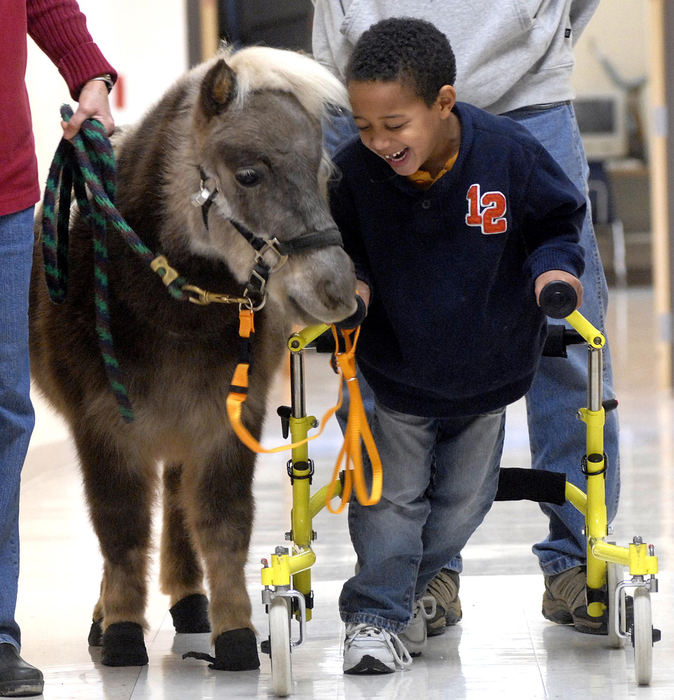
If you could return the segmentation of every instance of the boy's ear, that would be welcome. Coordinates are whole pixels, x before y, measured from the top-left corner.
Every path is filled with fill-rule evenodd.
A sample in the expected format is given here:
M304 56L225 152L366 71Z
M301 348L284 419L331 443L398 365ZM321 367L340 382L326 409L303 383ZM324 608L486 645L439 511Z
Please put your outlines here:
M443 85L439 90L436 104L439 106L442 118L447 118L451 112L456 102L456 93L455 88L451 85Z

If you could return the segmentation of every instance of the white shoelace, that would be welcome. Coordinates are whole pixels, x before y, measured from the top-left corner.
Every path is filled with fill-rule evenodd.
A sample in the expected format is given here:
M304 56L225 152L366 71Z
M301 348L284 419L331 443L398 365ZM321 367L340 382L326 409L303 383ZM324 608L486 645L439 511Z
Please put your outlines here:
M347 638L347 643L356 636L364 636L374 638L380 635L382 636L393 656L395 662L398 667L402 669L409 667L413 661L405 646L400 640L396 634L371 624L357 624L350 628Z

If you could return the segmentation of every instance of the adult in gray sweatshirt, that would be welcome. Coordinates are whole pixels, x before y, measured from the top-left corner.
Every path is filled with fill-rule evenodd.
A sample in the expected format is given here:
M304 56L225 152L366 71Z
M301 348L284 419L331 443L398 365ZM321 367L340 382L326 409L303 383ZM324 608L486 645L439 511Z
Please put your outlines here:
M587 24L600 0L316 0L312 39L314 57L334 72L343 80L345 67L355 42L368 27L387 16L406 16L422 18L435 24L449 39L456 56L457 66L456 91L460 99L497 114L524 107L570 100L574 96L570 81L574 63L573 45Z
M345 68L355 42L370 25L391 16L419 17L435 24L449 39L456 57L457 75L455 86L458 98L496 114L505 114L523 124L540 140L581 192L587 192L587 163L573 110L571 76L574 64L573 46L595 11L600 0L314 0L313 49L315 58L344 80ZM570 347L568 360L543 358L533 385L526 397L532 467L566 473L569 480L583 488L586 480L581 470L581 457L585 454L584 431L576 419L576 410L585 404L586 356L581 347ZM574 625L579 632L606 633L606 619L588 617L585 608L585 582L586 542L583 534L584 517L570 505L542 507L549 519L548 537L533 546L545 578L543 614L554 622ZM581 311L596 326L604 329L607 300L606 283L594 233L589 208L579 240L585 251L584 299ZM462 562L457 558L428 587L438 602L436 619L429 622L429 634L436 634L462 617L457 586ZM609 523L615 516L619 495L618 422L615 410L606 415L605 449L608 460L606 499ZM614 398L609 347L604 354L604 398ZM351 122L346 131L356 134Z

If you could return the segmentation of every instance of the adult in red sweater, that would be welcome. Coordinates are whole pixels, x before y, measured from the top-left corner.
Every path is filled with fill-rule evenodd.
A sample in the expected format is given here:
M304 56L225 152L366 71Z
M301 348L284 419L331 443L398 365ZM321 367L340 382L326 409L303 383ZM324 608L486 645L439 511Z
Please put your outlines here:
M108 93L116 78L116 72L103 56L88 32L85 19L75 0L0 0L0 15L3 27L0 49L0 201L0 697L39 695L43 691L43 676L39 670L23 661L20 655L20 630L14 618L19 570L19 545L18 528L20 476L34 422L34 415L29 394L28 319L28 294L33 242L33 208L40 195L29 102L25 82L28 33L49 57L61 73L78 108L69 123L62 123L65 138L73 138L84 120L91 117L100 120L110 134L114 126L108 102Z

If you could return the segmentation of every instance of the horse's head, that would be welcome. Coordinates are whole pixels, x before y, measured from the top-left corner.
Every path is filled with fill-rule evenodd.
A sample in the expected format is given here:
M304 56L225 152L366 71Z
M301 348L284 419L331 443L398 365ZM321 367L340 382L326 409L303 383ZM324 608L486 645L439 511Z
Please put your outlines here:
M223 258L242 285L246 284L256 263L255 247L271 242L258 253L257 264L272 270L264 292L291 310L299 322L332 322L348 316L354 309L355 278L352 263L340 245L339 235L326 203L324 194L329 165L322 148L321 118L327 104L345 105L346 96L340 83L312 59L293 52L256 47L214 60L202 75L193 115L195 162L193 173L185 173L186 180L200 182L202 209L193 219L200 232L190 243L197 253Z

